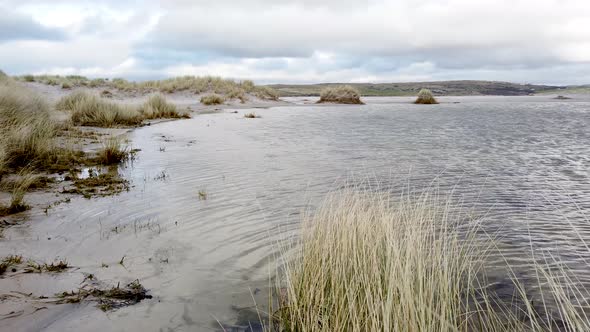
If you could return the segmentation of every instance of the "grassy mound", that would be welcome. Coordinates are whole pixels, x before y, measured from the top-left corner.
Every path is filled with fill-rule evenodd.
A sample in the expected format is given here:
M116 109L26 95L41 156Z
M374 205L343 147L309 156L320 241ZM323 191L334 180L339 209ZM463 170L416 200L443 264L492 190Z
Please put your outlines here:
M223 97L219 95L215 94L211 94L209 95L203 96L200 100L201 103L205 105L217 105L221 104L225 101Z
M125 105L120 105L116 103L105 100L96 95L83 91L79 91L61 98L56 105L57 109L71 112L71 118L74 124L85 126L110 127L123 126L132 126L139 125L143 120L142 116L136 107Z
M346 85L344 86L329 87L322 90L320 96L318 103L329 103L352 104L363 104L362 100L361 102L359 91L351 86Z
M417 104L438 104L437 100L434 97L431 91L427 89L421 89L418 94L417 98L414 103Z
M556 326L568 326L567 331L589 331L590 321L583 309L588 308L587 291L581 288L563 267L556 268L556 261L545 264L531 263L539 278L538 285L545 285L543 296L530 297L525 288L514 277L514 294L503 298L493 292L494 286L486 287L484 267L487 255L494 247L490 240L482 240L477 234L476 221L468 219L447 202L438 203L429 193L415 199L406 199L396 203L388 194L346 191L330 197L315 215L305 220L295 251L288 249L291 254L289 261L281 265L278 278L278 309L274 308L270 330L283 331L551 331Z
M159 94L154 94L148 98L148 99L144 104L141 109L142 116L146 119L169 118L178 118L189 117L189 114L183 114L179 113L176 106L172 103L168 103L163 95Z

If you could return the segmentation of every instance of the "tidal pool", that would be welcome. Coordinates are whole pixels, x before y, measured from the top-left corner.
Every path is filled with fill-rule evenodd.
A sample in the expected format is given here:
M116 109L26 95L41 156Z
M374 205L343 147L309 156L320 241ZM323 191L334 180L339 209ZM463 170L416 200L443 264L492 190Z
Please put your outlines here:
M517 266L529 259L522 252L532 245L551 251L576 270L588 275L588 251L577 236L590 237L590 98L579 97L566 101L540 97L447 97L438 105L412 105L407 98L366 98L367 106L326 106L304 105L303 99L292 99L294 106L199 115L187 120L168 122L137 129L130 134L131 147L141 150L133 162L120 170L134 187L118 196L88 199L78 198L47 211L31 211L25 224L7 229L0 245L2 254L16 253L45 262L64 257L76 269L50 279L36 288L45 293L82 282L82 273L90 273L103 282L122 283L139 279L154 298L106 314L89 304L58 306L31 314L29 319L5 320L0 330L75 330L216 331L220 323L242 325L244 309L254 304L250 294L267 288L269 275L276 266L277 242L295 233L303 211L312 210L326 193L356 182L396 193L412 188L435 187L485 218L485 228L498 234L506 256ZM244 119L244 114L253 111L262 118ZM35 284L33 277L23 277L22 283Z

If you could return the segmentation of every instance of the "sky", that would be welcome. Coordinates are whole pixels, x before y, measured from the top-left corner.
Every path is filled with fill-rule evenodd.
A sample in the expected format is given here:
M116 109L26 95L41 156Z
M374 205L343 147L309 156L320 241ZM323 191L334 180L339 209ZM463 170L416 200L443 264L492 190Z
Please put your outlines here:
M474 79L561 85L590 83L590 0L269 0L117 0L92 1L78 0L0 0L0 69L12 75L35 74L83 75L90 77L121 77L135 80L156 79L184 75L213 75L236 79L251 79L258 83L373 82L403 82Z

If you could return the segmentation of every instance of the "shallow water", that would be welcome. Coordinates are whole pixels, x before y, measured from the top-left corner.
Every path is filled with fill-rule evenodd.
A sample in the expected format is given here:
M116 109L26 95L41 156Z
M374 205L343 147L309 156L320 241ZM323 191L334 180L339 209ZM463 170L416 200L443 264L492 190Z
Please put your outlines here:
M229 324L241 323L237 308L253 305L249 293L265 286L276 254L276 241L296 230L302 210L313 208L325 194L347 183L360 182L398 193L409 187L434 186L485 218L486 229L497 232L510 260L523 263L529 259L523 252L531 241L535 247L549 249L579 271L588 274L587 251L573 229L586 239L590 237L590 98L556 101L543 97L445 97L440 105L411 105L406 98L369 98L366 106L296 106L254 110L261 118L245 119L243 112L199 115L192 119L164 123L135 130L130 136L132 147L141 149L134 163L122 171L135 187L117 196L87 200L80 197L49 210L47 216L40 211L30 213L31 221L6 231L6 240L0 242L1 253L19 253L38 260L50 261L59 256L105 282L140 280L155 298L106 314L89 305L75 306L37 318L36 324L50 330L159 330L220 330L217 321ZM81 281L73 271L69 277ZM117 264L124 255L124 266Z

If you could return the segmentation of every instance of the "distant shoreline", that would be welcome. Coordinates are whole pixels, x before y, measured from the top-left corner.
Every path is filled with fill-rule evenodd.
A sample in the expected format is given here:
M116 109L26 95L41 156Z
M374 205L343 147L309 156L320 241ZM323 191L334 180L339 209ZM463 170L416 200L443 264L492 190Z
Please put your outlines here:
M529 84L520 84L507 82L487 81L469 80L459 81L419 82L397 83L345 83L354 87L360 92L361 96L368 97L397 97L416 96L420 89L425 88L431 90L435 96L520 96L544 94L590 94L590 85L576 85L564 86ZM277 91L281 97L308 97L319 96L322 89L332 86L341 85L344 83L322 83L320 84L273 84L268 86Z

